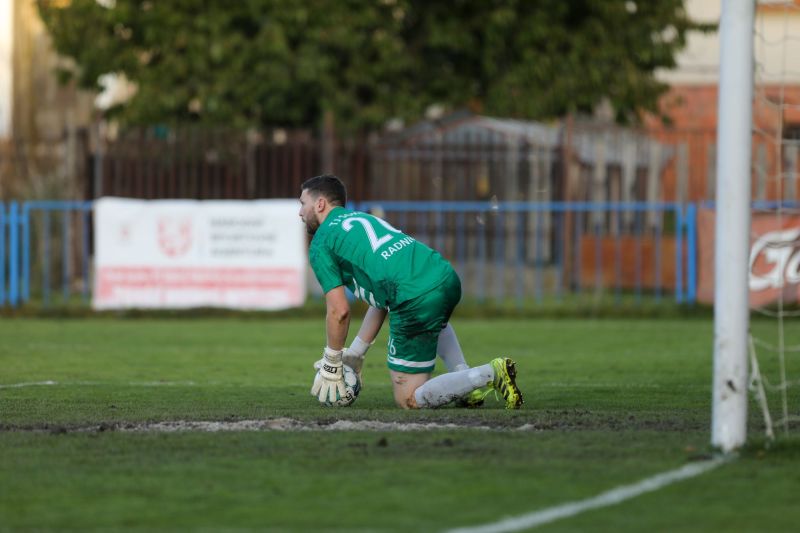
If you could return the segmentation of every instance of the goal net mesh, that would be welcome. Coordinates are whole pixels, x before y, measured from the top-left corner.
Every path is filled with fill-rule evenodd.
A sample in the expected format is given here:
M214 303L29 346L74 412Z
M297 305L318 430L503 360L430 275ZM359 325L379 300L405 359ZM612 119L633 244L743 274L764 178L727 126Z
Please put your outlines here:
M762 426L767 438L772 439L800 426L800 306L800 203L798 199L798 154L800 150L800 0L759 0L757 4L754 32L754 77L752 198L753 202L750 260L750 303L753 313L750 330L750 385L757 407L752 413L751 423Z

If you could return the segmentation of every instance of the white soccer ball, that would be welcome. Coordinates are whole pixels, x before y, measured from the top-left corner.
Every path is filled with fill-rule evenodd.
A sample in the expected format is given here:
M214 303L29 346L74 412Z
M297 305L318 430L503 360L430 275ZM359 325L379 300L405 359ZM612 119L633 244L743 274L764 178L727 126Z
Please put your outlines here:
M346 390L345 396L341 397L337 392L337 400L333 402L328 401L320 402L322 406L333 406L342 407L351 405L355 401L359 394L361 389L361 383L357 373L350 367L346 365L343 365L343 371Z

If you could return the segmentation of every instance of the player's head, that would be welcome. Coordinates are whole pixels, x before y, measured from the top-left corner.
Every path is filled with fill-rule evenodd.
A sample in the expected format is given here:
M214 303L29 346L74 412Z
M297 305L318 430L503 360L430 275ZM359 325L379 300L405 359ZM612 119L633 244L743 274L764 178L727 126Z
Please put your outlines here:
M307 190L312 197L316 198L322 196L326 198L329 203L335 206L344 206L346 203L346 190L345 186L337 176L330 174L325 174L313 177L305 181L301 186L301 192Z
M306 226L308 233L313 235L329 210L337 206L344 206L346 202L346 188L337 176L330 174L325 174L307 179L301 186L301 193L300 200L301 206L299 214Z

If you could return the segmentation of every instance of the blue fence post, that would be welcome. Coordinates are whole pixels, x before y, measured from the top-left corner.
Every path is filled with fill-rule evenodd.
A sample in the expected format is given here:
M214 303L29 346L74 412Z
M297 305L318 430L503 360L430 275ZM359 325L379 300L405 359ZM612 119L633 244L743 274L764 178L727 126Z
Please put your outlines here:
M30 298L30 204L27 202L23 204L21 220L22 232L22 272L21 299L23 303L28 302Z
M692 304L696 302L697 270L697 248L696 244L697 234L697 208L696 204L689 204L687 207L686 222L687 258L686 301Z
M505 233L505 214L501 211L495 210L494 220L495 224L494 268L495 284L495 298L498 303L502 303L505 295L505 241L504 237Z
M463 276L466 276L465 259L465 236L464 213L460 211L456 213L456 259L459 269Z
M10 202L10 210L8 219L9 231L9 288L8 299L11 307L17 307L19 298L19 222L18 205L16 201Z
M573 247L574 252L573 257L572 273L573 281L575 285L574 290L576 295L580 295L582 288L582 252L581 248L582 220L582 212L579 210L575 210L574 216L573 239L574 240Z
M524 212L520 211L516 213L516 256L516 287L515 287L517 307L522 308L524 301L525 292L524 281L525 254L524 231Z
M642 302L643 280L643 262L642 227L644 215L643 211L637 210L636 212L634 225L635 243L635 298L638 305Z
M5 267L6 261L6 248L5 244L6 222L5 204L0 201L0 306L5 305L6 295Z
M625 210L621 206L614 209L615 216L613 217L615 221L615 227L614 229L615 235L615 304L618 305L622 302L622 220Z
M46 308L49 304L50 298L50 217L50 213L46 208L42 212L42 248L43 252L42 265L42 292L43 304Z
M90 219L91 207L87 207L87 203L81 207L82 211L82 228L83 232L82 253L82 265L83 287L83 297L85 302L89 301L90 294L89 285L89 262L90 256L89 252L90 240Z
M486 214L483 210L478 215L477 221L478 237L478 263L477 268L478 272L477 279L477 298L480 303L483 303L485 299L485 284L486 254L486 222L485 218Z
M662 222L661 222L656 225L655 229L654 250L654 262L655 266L654 279L655 302L660 302L661 298L662 284ZM663 221L663 216L660 215L660 220Z
M420 241L431 247L436 247L435 243L432 241L430 232L431 230L431 218L428 213L420 212L417 217L415 217L417 221L424 221L421 227L420 232ZM435 228L433 231L436 232Z
M70 272L69 264L70 256L70 230L69 226L70 220L70 214L68 208L64 205L62 213L62 219L63 223L62 228L62 296L64 304L68 303L70 292L69 282Z
M565 214L563 210L554 211L557 229L556 231L555 250L554 250L556 266L556 279L555 288L556 298L560 303L562 296L562 290L565 278L564 266L564 250L566 246L566 241L564 233L565 218Z
M595 294L600 294L603 290L603 277L604 271L602 263L602 248L601 235L602 231L601 224L598 220L593 220L593 225L595 252L594 262L595 270Z
M543 258L542 260L543 236L542 230L543 222L543 214L541 210L537 210L535 214L536 225L534 235L535 240L534 255L534 291L536 302L541 303L543 299ZM560 284L560 279L558 283Z
M437 209L435 219L435 225L434 229L436 236L436 248L440 253L445 254L445 221L443 211L441 208Z
M680 204L675 207L675 296L676 303L683 303L683 271L684 267L683 256L683 235L684 229L683 208Z
M400 211L397 216L399 223L398 228L406 234L410 234L409 228L407 226L407 211Z

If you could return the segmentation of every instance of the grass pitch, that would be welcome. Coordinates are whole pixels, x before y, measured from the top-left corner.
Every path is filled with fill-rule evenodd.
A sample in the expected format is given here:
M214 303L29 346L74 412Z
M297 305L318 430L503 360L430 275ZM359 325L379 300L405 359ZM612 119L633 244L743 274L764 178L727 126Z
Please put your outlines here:
M101 317L77 320L2 319L0 333L0 530L138 530L431 531L485 523L581 499L709 456L712 325L709 320L455 320L454 325L471 364L480 364L500 354L514 357L526 403L520 411L507 411L494 399L478 410L401 411L394 407L384 357L385 332L367 356L364 390L352 408L322 409L308 393L324 339L323 319L120 319ZM757 406L751 405L751 444L734 463L636 499L543 526L544 531L623 531L795 530L800 516L795 500L800 484L800 441L791 435L765 448ZM156 422L196 421L234 422L286 418L308 429L287 431L138 431ZM396 429L336 431L324 429L341 420L396 423ZM451 425L423 431L401 431L409 423ZM774 323L754 323L766 337ZM775 363L765 359L761 370L774 374ZM800 376L800 367L792 361L788 375Z

